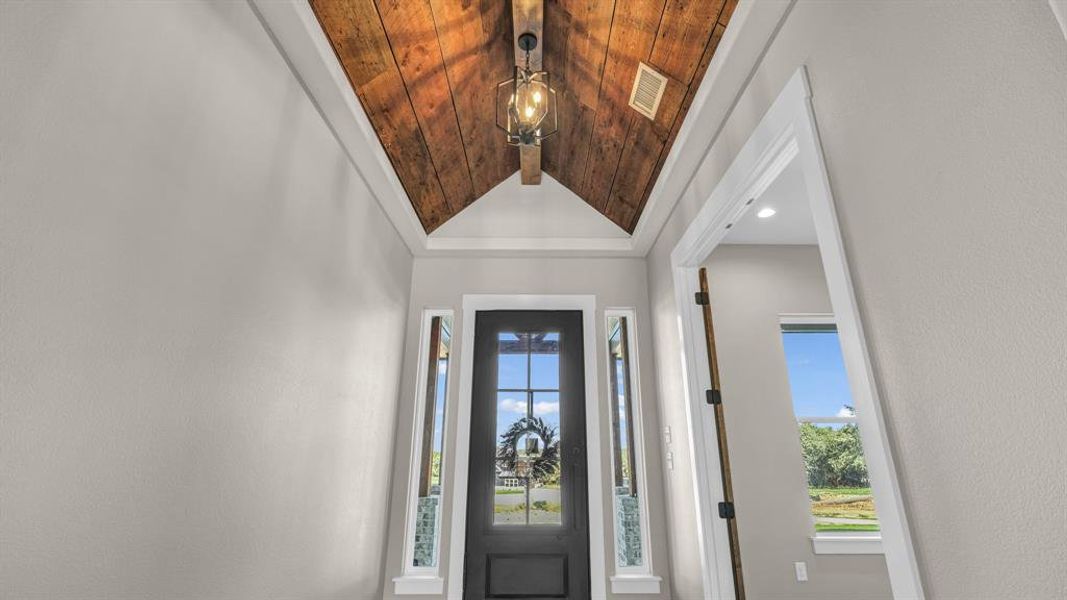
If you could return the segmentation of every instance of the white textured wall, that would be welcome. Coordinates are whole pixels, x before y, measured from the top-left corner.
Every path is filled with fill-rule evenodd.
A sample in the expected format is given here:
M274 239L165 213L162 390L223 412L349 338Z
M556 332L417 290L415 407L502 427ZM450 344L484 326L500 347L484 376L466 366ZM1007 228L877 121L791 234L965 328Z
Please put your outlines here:
M871 600L892 598L883 555L814 555L812 548L813 527L806 474L793 404L779 318L781 314L826 314L833 313L818 247L797 245L720 245L706 263L725 409L739 536L747 595L753 599ZM797 582L789 565L800 560L807 564L809 581Z
M710 151L703 181L715 183L798 65L809 66L815 110L859 304L882 397L928 599L1058 599L1067 595L1067 451L1067 367L1067 100L1067 45L1047 2L852 2L800 0L793 8ZM662 425L685 431L677 322L668 255L700 206L683 202L675 210L648 258ZM666 480L675 597L689 599L701 594L689 455L678 442L676 470Z
M417 354L421 314L424 308L453 308L456 316L453 344L453 365L461 362L463 328L469 326L462 320L462 295L467 294L591 294L597 297L597 372L585 375L598 377L602 403L600 417L601 456L603 460L604 521L607 576L614 574L613 543L610 502L609 460L610 426L606 377L607 361L604 308L632 308L636 310L637 350L640 362L642 420L647 443L648 501L651 531L651 552L655 574L664 577L661 598L670 595L660 451L656 445L658 428L647 294L646 268L644 259L518 258L417 258L415 262L398 428L389 543L385 575L387 580L400 574L402 565L405 502L411 458L411 427L416 391ZM451 534L451 492L446 492L443 508L444 520L441 568L442 577L448 574L448 550ZM454 423L445 431L445 486L452 486L452 463L448 453L455 445L455 428ZM449 382L449 402L456 402L460 377L452 376ZM385 590L386 597L393 597L393 587L390 581Z
M396 402L412 260L245 2L68 3L0 1L0 506L0 597L16 599L269 598L371 598L379 595Z

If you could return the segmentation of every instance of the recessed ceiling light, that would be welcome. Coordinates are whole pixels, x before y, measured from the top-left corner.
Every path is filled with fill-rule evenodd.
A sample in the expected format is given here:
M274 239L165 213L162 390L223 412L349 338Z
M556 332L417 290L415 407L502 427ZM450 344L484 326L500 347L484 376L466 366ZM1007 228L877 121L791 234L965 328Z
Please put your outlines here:
M776 210L769 207L765 207L758 211L757 216L759 218L768 218L776 214Z

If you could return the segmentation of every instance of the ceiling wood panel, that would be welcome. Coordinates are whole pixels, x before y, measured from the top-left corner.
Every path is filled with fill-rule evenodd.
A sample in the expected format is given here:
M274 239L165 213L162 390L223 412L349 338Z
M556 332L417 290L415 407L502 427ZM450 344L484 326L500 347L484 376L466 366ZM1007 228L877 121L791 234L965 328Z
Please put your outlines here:
M495 124L495 84L509 77L516 57L510 4L495 0L309 0L425 229L430 232L519 169L519 149L508 146ZM543 142L541 164L548 173L626 231L634 229L738 0L544 0L544 30L539 48L557 94L559 133ZM638 62L645 62L669 78L655 121L650 120L627 106Z
M611 188L605 213L610 219L631 231L643 206L649 184L657 170L660 156L665 154L674 124L680 111L724 3L720 1L694 2L667 1L663 11L648 62L668 78L667 86L654 122L633 112L614 181Z
M420 130L426 142L447 203L452 214L458 212L476 199L463 145L455 143L460 137L460 130L431 9L428 2L406 0L401 2L385 1L378 3L378 10L419 124Z
M725 23L721 19L716 25L694 74L693 81L689 86L664 147L659 156L654 170L646 185L643 195L637 208L637 217L641 214L661 171L669 151L677 136L685 116L688 112L698 87L704 76L712 58L725 31ZM634 218L630 227L631 234L637 222Z
M545 69L551 73L553 85L557 92L559 127L558 134L544 143L543 157L544 169L564 185L573 191L581 190L585 175L599 94L599 89L615 3L611 1L565 0L547 0L545 8Z
M657 160L665 145L687 90L687 86L669 77L655 122L639 114L632 115L627 135L611 187L605 211L606 216L624 228L635 222L646 186L655 169Z
M623 0L615 9L600 88L590 154L580 195L595 208L605 214L625 141L634 117L640 115L629 108L628 103L638 63L646 59L651 51L664 7L664 0Z
M422 224L429 232L443 223L454 213L448 205L415 114L375 5L369 1L338 2L334 0L312 0L311 4L379 138L392 165L405 189Z
M475 193L478 198L519 169L518 150L509 146L495 124L495 104L496 84L510 76L514 66L511 16L506 3L498 0L469 0L463 3L452 0L431 0L458 118ZM392 0L402 2L412 0Z
M686 85L691 82L710 36L724 5L724 0L706 0L702 2L678 2L669 0L664 12L648 63L659 71Z

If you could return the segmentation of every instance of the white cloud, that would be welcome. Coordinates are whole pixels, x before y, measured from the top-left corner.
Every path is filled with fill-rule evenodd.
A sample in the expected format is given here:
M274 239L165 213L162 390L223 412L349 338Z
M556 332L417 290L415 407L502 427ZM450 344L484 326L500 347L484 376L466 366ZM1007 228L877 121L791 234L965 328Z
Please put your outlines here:
M499 402L498 407L499 412L505 413L526 414L526 402L510 398L505 398ZM533 404L533 414L536 416L543 416L560 412L559 402L554 402L540 401Z
M506 398L501 400L498 406L500 412L516 413L521 414L525 414L526 410L526 403L510 398Z
M836 414L837 417L855 417L855 412L844 405Z
M559 406L559 402L535 402L533 408L534 416L542 416L555 413L559 413L560 408Z

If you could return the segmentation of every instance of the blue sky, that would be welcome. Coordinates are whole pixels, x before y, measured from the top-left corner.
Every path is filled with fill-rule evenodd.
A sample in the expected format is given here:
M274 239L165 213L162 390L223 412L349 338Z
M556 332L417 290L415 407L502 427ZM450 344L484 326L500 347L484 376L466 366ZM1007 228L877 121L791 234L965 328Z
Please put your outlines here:
M505 354L498 354L498 389L544 389L555 390L559 388L559 354ZM526 415L527 393L523 392L498 392L497 405L497 436L501 434L513 423ZM533 415L558 428L560 423L559 392L534 392L533 403ZM545 340L559 340L559 333L550 333L545 336ZM530 361L529 368L529 381L527 381L527 357ZM501 334L501 338L511 338L510 334Z
M783 340L791 390L796 416L845 416L840 412L844 406L853 404L839 343L836 332L783 332Z

